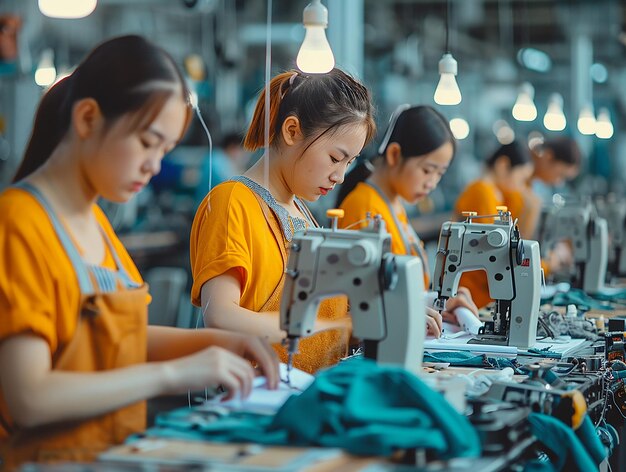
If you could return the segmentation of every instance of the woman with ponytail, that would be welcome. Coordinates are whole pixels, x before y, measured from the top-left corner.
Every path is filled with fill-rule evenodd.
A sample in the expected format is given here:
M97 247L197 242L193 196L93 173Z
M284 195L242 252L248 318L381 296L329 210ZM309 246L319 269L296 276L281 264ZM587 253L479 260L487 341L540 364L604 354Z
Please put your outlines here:
M100 197L116 202L126 202L159 171L161 159L182 137L192 114L185 82L168 53L136 35L112 39L96 47L70 76L52 87L40 102L28 148L13 185L0 194L0 450L0 470L15 470L23 462L91 461L109 447L146 428L145 399L159 395L180 393L212 386L224 385L231 396L238 391L245 395L250 391L255 372L244 356L254 361L265 373L271 388L278 384L278 361L269 344L257 338L216 330L187 330L147 325L148 292L139 272L95 201Z
M215 187L200 205L193 224L191 238L191 262L193 277L192 302L203 309L205 325L263 336L272 343L284 362L288 358L281 343L285 333L279 329L279 309L290 242L295 232L317 224L303 201L316 201L343 181L346 169L371 139L375 132L370 95L365 87L341 70L334 69L327 74L307 75L293 70L274 76L269 85L269 111L265 107L265 91L261 92L244 143L247 150L254 151L265 146L265 118L269 114L269 149L261 159L243 175ZM294 363L295 367L311 372L335 363L346 354L351 324L347 312L346 299L342 298L325 301L320 307L314 335L301 341Z
M530 151L526 144L516 141L497 148L486 162L486 169L481 178L469 184L458 198L455 207L458 218L462 218L462 211L474 211L481 215L496 215L496 206L502 205L507 206L514 219L519 219L519 225L523 238L529 232L528 225L534 225L534 218L524 213L524 196L527 183L533 172L533 164ZM486 272L481 270L464 273L461 278L461 283L469 288L478 306L483 307L492 301L489 292ZM493 223L494 218L481 218L479 222Z
M345 183L352 189L339 203L346 216L340 221L341 227L358 229L367 225L367 215L380 215L391 237L391 251L395 254L417 256L421 258L424 271L424 285L427 290L430 284L428 260L421 241L409 222L404 203L414 204L426 197L436 187L449 166L455 152L455 140L444 117L430 106L411 106L407 104L397 108L390 118L390 123L378 148L378 155L372 163L368 162L371 172L363 172L355 169L348 174ZM454 309L463 305L477 315L477 310L468 291L463 287L459 287L459 296L448 300L442 317L450 321L455 321ZM427 311L427 324L428 332L438 337L441 331L442 316L430 307Z

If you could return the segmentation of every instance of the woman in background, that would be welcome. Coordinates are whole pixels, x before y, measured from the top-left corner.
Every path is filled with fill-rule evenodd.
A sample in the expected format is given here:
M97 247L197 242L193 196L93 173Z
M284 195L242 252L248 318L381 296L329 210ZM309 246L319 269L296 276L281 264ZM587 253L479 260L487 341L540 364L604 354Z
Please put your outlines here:
M371 173L356 169L347 176L346 183L352 189L338 205L346 213L340 223L343 228L361 228L367 226L367 215L380 215L391 237L391 251L395 254L417 256L421 258L424 271L424 286L427 291L430 285L429 266L423 244L409 222L404 203L415 204L426 197L435 189L451 163L455 150L455 141L445 118L432 107L402 105L392 115L389 126L378 149L379 156L371 166ZM459 296L449 299L443 315L446 320L454 321L453 309L464 305L477 315L477 309L468 290L459 286ZM442 315L428 308L427 326L430 333L438 337L441 331Z
M536 215L525 213L524 190L533 171L533 166L530 151L526 145L515 141L498 148L486 162L486 168L483 176L469 185L458 198L454 210L461 219L463 211L473 211L480 215L495 215L497 206L507 206L513 218L517 218L522 236L530 232L529 228L535 221ZM469 288L478 307L484 307L491 301L487 284L487 276L483 270L463 273L460 283ZM494 217L477 220L482 223L493 223Z

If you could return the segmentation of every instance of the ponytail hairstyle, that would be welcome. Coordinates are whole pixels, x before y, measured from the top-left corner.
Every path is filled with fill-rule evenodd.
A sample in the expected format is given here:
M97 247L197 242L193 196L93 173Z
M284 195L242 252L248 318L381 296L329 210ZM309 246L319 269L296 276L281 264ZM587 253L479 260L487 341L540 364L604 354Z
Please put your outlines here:
M370 94L366 87L340 69L335 68L328 73L306 75L301 72L293 70L279 74L272 79L269 85L270 103L269 146L277 145L280 138L280 130L285 119L290 116L298 117L303 135L305 139L315 136L313 141L328 133L332 133L344 125L364 123L366 127L365 146L371 141L376 131ZM250 152L264 147L265 111L265 89L259 95L250 125L244 140L244 148Z
M532 161L530 150L527 145L523 144L519 141L516 140L508 144L500 146L487 160L486 164L489 169L492 169L495 165L496 161L502 156L508 157L510 168L512 168L533 162Z
M390 143L396 143L400 146L403 163L408 159L421 157L434 151L447 143L451 143L453 147L453 154L456 150L456 141L451 131L447 120L437 111L430 106L402 104L391 115L388 127L379 145L376 158L384 156ZM352 169L346 176L338 195L336 206L340 206L344 198L355 188L358 183L366 180L374 172L374 167L369 159L365 159ZM384 166L386 161L382 159Z
M105 121L105 129L109 129L120 118L129 114L133 115L130 132L147 127L154 120L170 97L179 93L187 105L186 129L192 117L188 88L174 61L168 53L140 36L129 35L111 39L97 46L77 67L73 73L50 88L42 98L36 113L32 132L21 164L12 182L16 182L23 179L43 165L68 132L70 128L74 103L85 98L92 98L97 102Z

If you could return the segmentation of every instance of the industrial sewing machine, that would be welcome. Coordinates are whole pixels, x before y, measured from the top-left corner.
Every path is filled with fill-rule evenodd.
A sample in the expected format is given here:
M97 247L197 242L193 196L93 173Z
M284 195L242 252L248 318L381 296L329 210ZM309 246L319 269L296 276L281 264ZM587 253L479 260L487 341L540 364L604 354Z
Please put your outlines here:
M415 374L421 371L425 325L423 270L420 259L412 256L397 256L390 253L390 237L381 218L372 219L368 227L359 231L337 229L337 218L343 216L343 210L330 210L328 214L334 218L332 229L312 228L295 235L292 241L286 272L286 279L280 307L280 327L287 332L287 342L290 355L297 352L299 337L311 335L320 302L324 299L340 295L348 295L354 336L363 340L365 345L365 357L372 358L382 364L391 364L404 367Z
M570 241L573 253L573 265L565 275L575 288L580 288L588 294L600 293L603 289L606 276L608 253L608 237L607 220L599 217L590 202L579 204L570 202L562 206L551 208L544 217L541 232L541 248L542 256L546 257L555 244L561 241ZM555 274L556 278L561 274Z
M626 275L626 199L625 198L610 194L605 197L595 199L595 205L599 216L607 221L608 231L609 247L607 260L608 262L608 270L612 276L625 277Z
M536 241L523 240L506 207L497 207L497 215L477 216L475 212L465 212L466 220L462 222L447 222L442 225L438 246L433 279L433 288L438 294L435 306L439 311L444 311L447 299L456 296L460 278L463 272L481 270L486 271L490 296L496 301L493 314L493 322L487 322L479 335L469 342L488 344L502 344L525 348L533 347L535 343L540 300L541 278L541 267L539 245ZM495 217L494 224L478 223L473 220L487 217Z

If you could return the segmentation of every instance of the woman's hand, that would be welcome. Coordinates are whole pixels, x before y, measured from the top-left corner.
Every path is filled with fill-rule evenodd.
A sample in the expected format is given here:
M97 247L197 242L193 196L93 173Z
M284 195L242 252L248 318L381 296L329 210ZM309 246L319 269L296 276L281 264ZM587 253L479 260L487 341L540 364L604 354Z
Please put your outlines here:
M565 241L561 241L556 243L548 255L546 262L550 273L558 273L567 269L573 265L573 251L570 244Z
M250 393L255 375L252 365L242 357L221 347L212 346L195 353L175 360L164 363L168 386L167 390L171 393L181 393L191 390L199 390L209 387L223 386L227 392L226 399L233 398L238 391L242 397L247 397Z
M223 348L254 363L267 379L267 384L268 388L273 389L277 388L279 381L279 359L275 351L267 341L256 336L248 335L226 331L220 331L220 338L217 344Z
M446 305L446 310L442 312L442 316L445 321L454 323L458 323L454 310L459 307L464 307L468 309L478 318L478 309L472 298L469 290L465 287L459 287L457 291L457 296L447 300Z
M426 306L426 320L427 334L432 335L438 338L441 336L442 328L442 318L441 314L432 308Z

